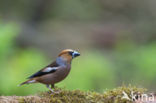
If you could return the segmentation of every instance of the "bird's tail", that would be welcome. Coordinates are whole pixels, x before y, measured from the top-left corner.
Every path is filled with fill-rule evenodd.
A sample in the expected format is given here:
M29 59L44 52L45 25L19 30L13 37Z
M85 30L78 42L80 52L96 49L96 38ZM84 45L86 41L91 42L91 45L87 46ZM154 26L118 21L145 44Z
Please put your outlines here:
M37 81L33 79L30 79L18 85L19 86L21 86L25 84L35 83Z

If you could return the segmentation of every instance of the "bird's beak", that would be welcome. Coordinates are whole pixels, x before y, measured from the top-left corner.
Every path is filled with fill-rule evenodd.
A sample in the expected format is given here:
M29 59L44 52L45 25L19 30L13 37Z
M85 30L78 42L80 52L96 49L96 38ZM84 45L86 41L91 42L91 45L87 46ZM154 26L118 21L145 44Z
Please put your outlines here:
M73 59L74 58L78 56L81 56L79 55L81 54L76 51L74 51L72 55Z

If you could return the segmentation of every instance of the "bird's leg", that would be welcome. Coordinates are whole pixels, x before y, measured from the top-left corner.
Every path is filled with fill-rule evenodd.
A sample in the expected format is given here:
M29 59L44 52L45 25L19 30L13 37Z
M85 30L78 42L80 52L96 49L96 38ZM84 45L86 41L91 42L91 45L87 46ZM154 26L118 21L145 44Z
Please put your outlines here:
M47 85L46 85L49 90L53 93L55 92L53 91L52 88L51 89L48 83Z
M55 88L54 84L51 84L51 88Z
M55 85L53 84L51 84L51 90L52 88L55 89ZM55 90L55 94L56 92L57 94L61 92L59 90Z

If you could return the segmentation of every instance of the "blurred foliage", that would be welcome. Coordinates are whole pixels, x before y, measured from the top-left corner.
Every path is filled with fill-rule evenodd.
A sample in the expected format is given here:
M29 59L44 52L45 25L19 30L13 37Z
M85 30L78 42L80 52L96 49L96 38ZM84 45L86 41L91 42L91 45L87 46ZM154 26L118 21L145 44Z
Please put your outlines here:
M122 84L133 84L139 86L143 86L152 90L155 90L156 82L156 35L155 37L156 31L155 27L156 25L156 11L155 1L137 0L122 0L118 1L114 0L81 0L77 1L69 0L41 0L37 1L27 0L17 0L11 1L5 0L1 0L0 5L0 28L0 95L25 95L35 93L39 91L47 90L45 86L40 84L36 84L27 86L17 87L18 84L26 80L25 78L37 71L54 60L58 51L67 48L79 49L82 55L74 60L72 64L72 69L69 76L62 82L56 86L68 88L69 89L94 90L101 92L106 89L113 88Z
M126 84L130 82L132 84L134 84L140 86L142 85L149 88L153 88L154 90L156 83L154 82L156 79L155 80L156 68L156 63L155 65L156 57L156 42L152 42L148 44L138 47L134 43L126 41L126 42L123 41L122 43L120 42L117 47L115 51L114 50L115 59L112 61L114 61L114 65L116 65L116 72L120 80L119 84L122 82L126 83Z
M68 89L94 90L101 92L107 88L112 88L123 83L130 84L128 83L134 84L139 86L143 85L147 87L154 88L155 84L156 64L155 66L156 50L155 42L148 44L138 48L130 42L126 41L122 41L117 44L116 48L113 52L109 53L105 52L101 52L93 49L89 51L84 52L79 58L74 59L72 65L72 69L69 76L62 82L57 85L60 87L64 87ZM47 65L47 58L38 50L33 48L29 48L23 49L19 48L16 43L16 38L18 35L20 30L19 26L13 23L3 24L1 22L0 29L1 27L0 36L0 64L1 68L0 77L0 93L4 95L14 95L12 94L20 95L24 95L32 93L39 91L47 90L45 86L40 84L36 84L29 86L16 87L18 84L26 80L25 78L37 71L41 68Z
M1 69L0 75L1 79L0 80L0 93L4 95L6 94L10 95L23 93L25 94L34 92L33 91L33 89L29 91L27 90L16 86L21 82L25 80L26 76L28 76L28 73L31 73L35 68L39 68L41 66L45 63L45 57L39 51L34 49L30 49L22 50L16 46L15 41L17 36L19 32L19 26L12 23L8 23L10 24L0 24L1 31L0 32L0 67L1 65L0 71Z
M46 59L42 53L37 50L32 48L24 49L24 50L19 48L15 45L15 41L18 33L18 27L17 25L7 24L7 25L3 27L2 31L0 32L1 38L0 37L2 47L0 52L1 52L1 63L1 71L3 71L4 72L0 72L1 79L0 79L1 84L0 93L4 95L11 95L16 94L16 95L20 94L24 95L32 93L35 93L35 91L40 91L41 88L45 88L41 90L46 90L46 87L42 86L39 84L35 84L31 86L16 87L21 82L25 81L25 78L35 72L39 69L48 64L45 63ZM98 91L102 91L104 87L105 88L110 87L108 88L113 87L115 78L114 75L111 65L106 59L102 57L102 55L103 54L90 52L89 54L87 51L86 55L82 56L79 60L74 60L72 70L68 78L62 83L61 82L59 86L65 86L69 89L73 89L78 88L84 90L93 90L97 89ZM36 89L36 85L38 85L37 87ZM93 64L95 65L90 65ZM109 76L112 75L111 77Z
M75 20L73 19L77 19L79 20L84 19L88 20L89 19L94 19L92 18L96 19L100 17L101 8L99 5L100 3L94 0L85 1L81 1L65 0L59 0L61 1L57 1L55 7L54 5L54 10L55 11L51 12L56 19L69 19L69 17L71 21L71 19Z

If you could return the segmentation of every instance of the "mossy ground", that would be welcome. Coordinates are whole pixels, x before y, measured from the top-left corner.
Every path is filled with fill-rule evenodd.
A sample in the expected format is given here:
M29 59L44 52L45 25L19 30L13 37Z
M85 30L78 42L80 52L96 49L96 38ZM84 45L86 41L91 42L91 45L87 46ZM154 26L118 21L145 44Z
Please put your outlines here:
M74 90L70 91L71 90L66 90L58 88L57 88L54 90L60 93L54 93L46 92L40 93L36 96L33 96L15 97L16 101L11 103L16 103L18 101L20 103L132 103L132 101L124 99L122 99L123 93L123 91L129 95L130 97L131 91L134 91L134 93L141 93L145 92L145 89L133 87L131 86L126 87L124 86L112 90L108 90L103 93L91 92L86 92L78 90Z

